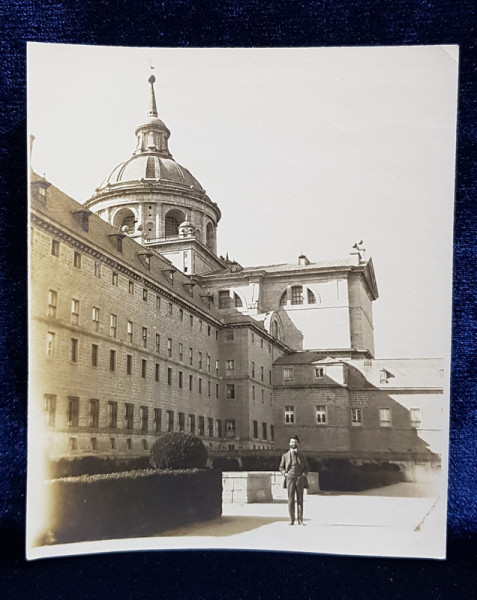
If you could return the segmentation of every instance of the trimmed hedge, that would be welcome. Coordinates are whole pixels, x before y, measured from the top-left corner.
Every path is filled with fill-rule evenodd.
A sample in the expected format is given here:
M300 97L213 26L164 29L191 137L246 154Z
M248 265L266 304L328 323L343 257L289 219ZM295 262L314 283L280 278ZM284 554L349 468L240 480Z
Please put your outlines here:
M157 471L150 470L65 478L47 482L50 511L48 522L45 528L51 540L61 543L123 538L156 536L172 528L213 519L222 515L222 489L221 472L210 469L195 470Z
M208 453L207 449L201 440L192 435L179 432L168 432L161 435L152 446L150 453L150 462L152 467L158 469L180 469L203 468L207 464Z
M65 477L74 477L84 475L106 474L134 470L141 470L148 469L150 465L149 455L132 458L105 457L97 456L80 456L63 458L50 461L48 475L50 479L55 479Z

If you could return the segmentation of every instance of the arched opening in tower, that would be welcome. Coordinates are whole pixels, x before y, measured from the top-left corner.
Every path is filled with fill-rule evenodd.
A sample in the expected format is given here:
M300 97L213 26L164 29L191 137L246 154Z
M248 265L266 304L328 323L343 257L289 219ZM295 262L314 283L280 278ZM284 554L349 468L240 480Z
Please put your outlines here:
M130 235L135 232L136 216L131 210L127 208L123 208L116 213L113 218L112 225L117 228L125 232L126 234Z
M179 232L179 226L185 219L185 215L180 211L176 209L172 209L166 214L165 219L165 225L164 229L165 233L165 237L178 236Z

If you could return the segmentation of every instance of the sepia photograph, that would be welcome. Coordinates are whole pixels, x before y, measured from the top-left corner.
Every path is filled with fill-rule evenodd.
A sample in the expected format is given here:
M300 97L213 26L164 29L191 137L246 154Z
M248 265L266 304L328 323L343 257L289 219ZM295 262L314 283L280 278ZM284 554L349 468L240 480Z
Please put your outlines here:
M300 48L142 48L29 43L27 83L29 168L29 341L28 466L26 555L30 559L135 550L204 549L266 550L340 555L445 559L446 546L453 229L458 65L458 46L405 46Z

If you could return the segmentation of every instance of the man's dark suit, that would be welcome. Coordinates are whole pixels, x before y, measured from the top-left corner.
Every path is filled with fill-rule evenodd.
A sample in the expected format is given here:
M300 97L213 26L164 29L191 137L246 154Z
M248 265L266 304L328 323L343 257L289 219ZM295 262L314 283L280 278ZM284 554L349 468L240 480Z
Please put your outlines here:
M298 510L298 522L303 524L303 499L305 480L306 475L308 474L309 468L306 456L297 450L295 455L296 461L294 462L292 456L292 450L283 454L280 463L280 471L286 478L286 485L288 493L288 505L291 524L295 522L295 497Z

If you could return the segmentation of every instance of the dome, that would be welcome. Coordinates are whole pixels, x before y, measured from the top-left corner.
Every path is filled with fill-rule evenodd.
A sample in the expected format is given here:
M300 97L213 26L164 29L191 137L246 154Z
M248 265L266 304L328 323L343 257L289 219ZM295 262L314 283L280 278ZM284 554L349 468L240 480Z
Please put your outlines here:
M110 185L125 183L144 180L157 182L161 181L167 183L177 184L192 188L197 191L206 192L200 184L187 169L178 164L174 159L151 153L141 153L132 156L130 159L116 166L110 174L101 184L98 189L98 192Z

